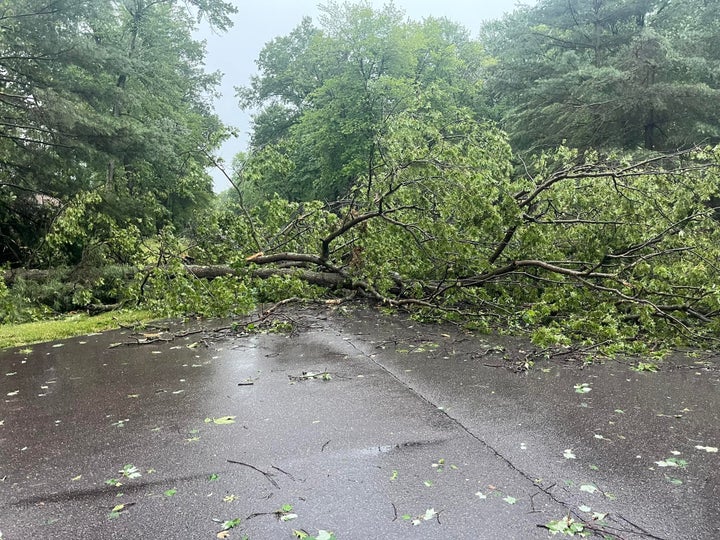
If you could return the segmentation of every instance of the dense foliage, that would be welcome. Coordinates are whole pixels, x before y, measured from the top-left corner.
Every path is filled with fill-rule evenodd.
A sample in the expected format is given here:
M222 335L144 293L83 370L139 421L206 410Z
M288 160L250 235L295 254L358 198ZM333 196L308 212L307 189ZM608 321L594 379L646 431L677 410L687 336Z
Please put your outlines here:
M479 119L476 110L481 100L480 48L459 25L443 19L427 19L420 23L405 21L403 13L391 5L377 12L365 4L342 4L331 2L321 7L321 28L315 27L309 19L304 20L289 36L278 38L265 46L258 60L259 73L248 88L239 89L239 95L244 106L261 107L255 117L250 155L240 181L251 200L266 198L274 193L294 200L332 200L344 195L357 177L374 168L380 150L373 144L386 129L388 121L414 103L418 92L422 91L428 106L449 117L459 108L467 108Z
M670 151L702 142L717 144L720 140L720 115L716 106L720 97L720 51L718 47L720 3L715 0L690 0L680 3L663 0L542 0L532 7L522 8L498 21L486 24L481 39L493 61L487 72L487 91L493 105L493 114L511 134L516 150L551 148L563 143L578 148L641 148Z
M73 286L57 297L30 279L16 278L12 288L0 290L0 318L11 320L111 301L147 305L159 313L233 314L289 297L341 297L351 291L389 306L413 309L418 316L529 330L540 345L589 339L613 349L639 350L668 338L687 343L713 338L720 329L720 208L720 120L716 106L720 89L717 0L691 0L680 5L654 0L541 1L485 25L477 41L461 26L444 19L409 20L392 4L376 11L367 3L323 4L318 25L306 18L289 34L268 42L257 61L259 73L238 95L241 106L256 110L250 147L235 160L234 189L212 199L204 169L224 131L206 103L216 77L201 72L202 48L188 36L193 23L174 2L72 3L59 12L40 14L37 2L22 0L42 17L74 27L56 39L73 40L67 47L47 40L8 10L5 50L25 39L38 59L5 59L6 92L26 96L17 102L0 100L0 111L17 124L0 141L5 159L2 218L9 224L5 260L65 267L50 279ZM222 28L231 9L222 2L195 2L195 7ZM76 263L104 269L76 278ZM29 293L46 298L41 309L23 300ZM37 223L17 219L26 207ZM42 230L39 246L28 238ZM30 67L20 76L15 64Z
M205 151L215 148L223 130L209 103L218 75L203 73L203 44L191 39L195 21L189 7L222 29L228 27L231 4L215 0L196 0L192 2L129 0L3 0L0 4L0 165L0 223L2 230L0 261L14 265L52 265L82 262L101 243L110 251L136 230L152 235L169 222L181 227L191 213L209 202L212 195Z

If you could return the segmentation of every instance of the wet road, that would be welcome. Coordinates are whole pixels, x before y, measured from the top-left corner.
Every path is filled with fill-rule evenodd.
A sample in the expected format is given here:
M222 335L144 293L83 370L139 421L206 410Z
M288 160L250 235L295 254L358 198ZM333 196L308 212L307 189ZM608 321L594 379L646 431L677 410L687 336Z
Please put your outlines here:
M546 525L569 515L592 532L604 531L618 538L720 539L720 368L711 355L680 357L663 364L661 373L636 373L622 361L588 366L568 357L538 362L531 372L518 374L502 367L505 357L520 359L530 350L511 338L472 336L452 327L423 325L361 308L333 312L298 309L287 312L295 324L294 333L235 336L207 332L134 335L129 331L107 333L0 353L0 525L3 540L33 537L59 539L216 538L226 521L240 519L227 538L294 539L294 530L335 532L337 539L525 539L550 537ZM130 346L138 338L156 343Z

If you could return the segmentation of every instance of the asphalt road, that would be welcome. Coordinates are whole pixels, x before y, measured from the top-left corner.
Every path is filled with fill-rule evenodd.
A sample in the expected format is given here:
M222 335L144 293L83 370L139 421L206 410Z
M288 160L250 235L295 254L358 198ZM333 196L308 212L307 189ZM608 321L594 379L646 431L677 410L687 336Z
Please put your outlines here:
M279 318L292 324L292 332L242 335L201 325L106 333L0 352L0 538L5 539L216 539L290 539L331 530L337 539L527 539L552 537L547 527L563 519L602 539L720 539L720 366L714 353L680 354L660 364L660 373L636 372L628 360L586 365L579 354L563 354L547 359L531 356L533 349L521 340L499 336L475 336L455 327L426 325L359 307L334 310L293 308ZM530 371L515 372L529 358L537 361Z

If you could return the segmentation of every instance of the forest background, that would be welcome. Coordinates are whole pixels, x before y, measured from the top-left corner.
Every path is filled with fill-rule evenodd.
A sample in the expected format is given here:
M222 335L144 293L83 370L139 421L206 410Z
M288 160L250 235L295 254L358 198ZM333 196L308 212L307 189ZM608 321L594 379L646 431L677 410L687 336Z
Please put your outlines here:
M0 286L0 321L8 325L72 312L141 307L156 316L188 315L224 316L249 312L259 304L301 297L335 303L362 296L391 309L402 308L425 320L451 320L472 328L529 332L539 346L591 341L607 352L634 352L717 339L719 328L720 1L716 0L543 0L485 24L476 39L459 24L437 17L414 22L390 3L380 10L364 3L322 3L317 20L303 19L293 31L268 43L257 58L258 74L237 92L240 107L255 110L249 146L228 168L216 158L220 143L232 134L211 109L220 74L204 72L204 46L192 36L200 20L227 31L234 5L216 0L3 0L0 7L0 259L6 271ZM218 196L212 193L211 166L221 170L234 187Z

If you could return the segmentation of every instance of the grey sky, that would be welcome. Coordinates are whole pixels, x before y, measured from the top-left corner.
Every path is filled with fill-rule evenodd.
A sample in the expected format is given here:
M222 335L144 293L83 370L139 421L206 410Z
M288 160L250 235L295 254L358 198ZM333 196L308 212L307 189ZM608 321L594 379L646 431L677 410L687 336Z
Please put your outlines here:
M212 71L220 70L224 75L221 90L222 96L216 104L216 111L224 122L239 129L240 138L228 140L219 153L224 160L229 175L233 156L247 147L251 113L239 110L235 97L235 87L248 84L252 75L256 73L255 61L264 45L275 37L286 35L306 16L316 19L318 13L317 6L323 1L305 0L233 0L240 12L234 16L235 25L227 34L219 35L204 32L199 36L207 40L207 70ZM394 5L404 10L409 18L419 20L428 16L444 16L465 26L475 36L483 21L500 17L504 12L512 11L516 4L516 0L395 0ZM231 187L218 171L212 171L216 192ZM371 0L372 5L380 8L388 2L384 0Z

